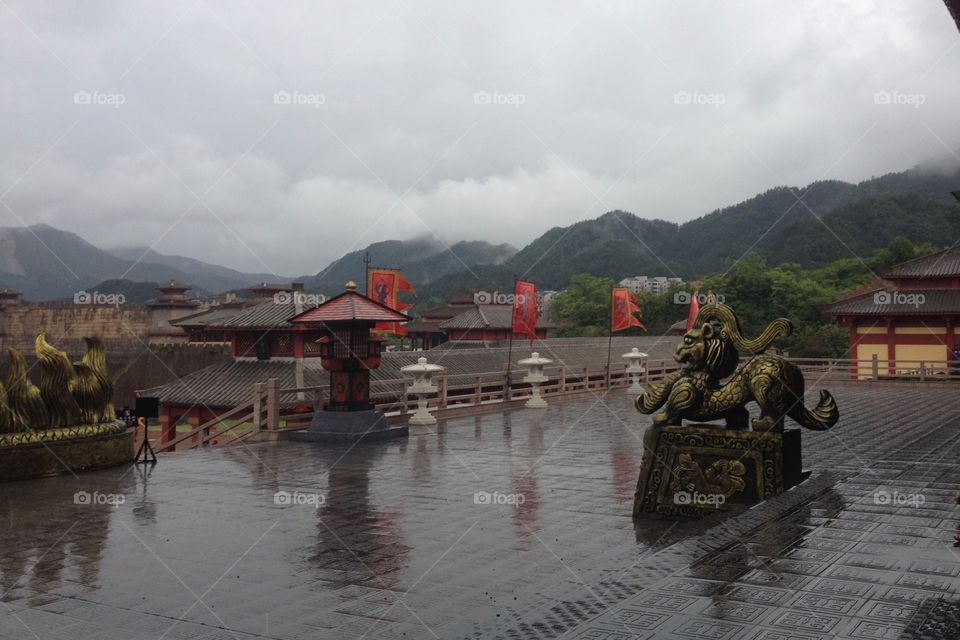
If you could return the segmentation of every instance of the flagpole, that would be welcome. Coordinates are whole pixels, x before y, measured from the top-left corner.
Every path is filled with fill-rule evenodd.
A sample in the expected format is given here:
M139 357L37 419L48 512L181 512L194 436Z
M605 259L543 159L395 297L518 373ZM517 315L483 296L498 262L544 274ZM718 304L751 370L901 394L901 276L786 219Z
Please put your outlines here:
M613 320L612 315L613 309L613 305L611 305L611 320L608 326L608 347L606 371L607 377L607 389L609 389L611 385L612 379L610 367L611 367L611 356L613 331L612 328Z
M369 282L369 274L371 259L369 255L369 252L365 252L364 256L362 260L365 266L365 275L364 282L365 294L368 298L371 297L370 287Z

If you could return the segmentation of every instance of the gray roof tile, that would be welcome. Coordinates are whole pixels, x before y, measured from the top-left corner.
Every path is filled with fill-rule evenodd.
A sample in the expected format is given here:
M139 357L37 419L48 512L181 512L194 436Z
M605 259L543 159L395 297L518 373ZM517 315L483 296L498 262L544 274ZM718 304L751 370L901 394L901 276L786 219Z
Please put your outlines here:
M507 329L512 326L513 307L509 305L477 305L439 324L440 329L463 329L484 328ZM556 324L547 319L539 318L537 328L555 328Z
M211 407L233 407L250 401L253 384L277 377L281 388L295 387L295 364L293 359L262 361L244 359L227 361L202 369L171 383L142 391L142 395L159 397L163 402ZM414 363L424 355L430 363L445 366L449 375L471 375L504 371L509 350L507 346L492 348L457 348L454 343L447 343L428 351L388 352L383 355L381 366L372 372L371 385L373 393L397 391L397 383L383 384L403 377L399 368ZM606 365L608 345L607 338L553 338L535 341L534 350L554 361L554 366L577 368L588 366L594 369ZM626 366L619 356L634 346L649 354L652 359L672 359L676 342L676 336L651 337L614 337L610 346L611 360L614 367ZM326 386L328 382L327 372L321 368L320 358L305 358L304 363L305 386ZM516 340L511 353L515 371L521 369L515 362L526 356L530 350L525 342ZM281 398L282 403L292 404L296 399L291 395Z
M912 315L920 316L933 315L960 315L960 290L930 289L906 289L893 292L880 289L833 302L823 307L824 315L866 315L871 316Z
M883 277L895 278L899 277L920 278L960 277L960 247L955 247L943 251L895 265L885 273Z

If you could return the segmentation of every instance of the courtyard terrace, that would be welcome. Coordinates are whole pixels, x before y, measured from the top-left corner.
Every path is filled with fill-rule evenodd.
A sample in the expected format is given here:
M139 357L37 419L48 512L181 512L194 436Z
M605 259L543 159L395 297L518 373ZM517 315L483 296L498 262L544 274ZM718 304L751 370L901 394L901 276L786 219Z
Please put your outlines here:
M552 401L547 411L517 409L444 421L400 441L337 447L280 442L162 455L156 468L131 467L0 486L0 601L0 639L173 639L544 638L638 639L659 638L955 638L960 594L960 556L952 545L960 517L954 498L960 485L960 393L943 384L847 384L833 387L843 418L831 432L803 432L805 466L813 477L792 490L743 513L714 515L704 520L632 520L630 514L642 451L641 436L651 419L637 413L624 393Z

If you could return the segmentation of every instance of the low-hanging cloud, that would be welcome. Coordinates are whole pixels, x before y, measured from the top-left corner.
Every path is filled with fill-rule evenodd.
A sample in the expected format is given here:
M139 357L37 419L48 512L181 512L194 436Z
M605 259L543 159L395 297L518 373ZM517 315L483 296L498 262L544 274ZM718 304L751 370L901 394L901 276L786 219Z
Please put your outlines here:
M906 168L933 157L956 158L960 127L956 117L959 38L942 2L712 3L487 3L472 6L419 1L243 6L212 0L167 3L127 2L65 9L52 2L10 2L0 13L0 33L8 44L3 77L0 182L2 226L43 222L78 233L99 246L144 245L241 269L291 275L316 272L347 251L384 239L432 235L445 240L482 239L521 246L550 228L622 208L650 218L684 221L779 184L802 185L822 177L855 180Z

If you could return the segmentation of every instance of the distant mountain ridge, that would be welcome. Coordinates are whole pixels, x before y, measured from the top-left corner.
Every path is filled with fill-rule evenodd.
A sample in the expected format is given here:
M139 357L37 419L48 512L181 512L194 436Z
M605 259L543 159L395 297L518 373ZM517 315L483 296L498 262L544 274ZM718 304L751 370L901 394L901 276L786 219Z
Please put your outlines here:
M241 290L260 282L303 282L308 291L335 293L340 291L347 280L354 280L363 285L363 254L369 252L373 266L400 268L412 282L424 283L474 264L500 264L517 252L509 243L496 245L482 241L463 241L448 247L435 238L379 242L361 250L349 253L317 274L294 277L280 277L267 273L247 273L182 256L164 255L146 247L100 249L76 234L43 224L26 227L0 227L0 286L9 286L21 291L28 300L70 299L76 293L107 284L118 292L138 291L130 300L143 298L145 288L139 285L176 280L193 285L192 295L215 294L233 290Z
M167 256L141 248L120 249L115 252L100 249L76 234L43 224L26 227L0 227L0 285L13 287L21 291L28 300L45 300L71 298L76 292L88 290L105 281L162 282L174 279L193 285L196 293L216 292L249 285L267 278L272 282L276 278L262 274L248 274L185 257Z
M636 274L677 276L688 280L727 270L749 252L757 252L771 264L797 262L806 267L817 266L842 257L866 256L901 235L917 243L929 242L940 248L960 239L960 207L950 193L960 187L960 164L949 171L920 168L884 175L855 184L838 181L818 181L804 188L776 187L742 202L681 224L655 219L645 219L624 211L611 211L596 218L548 230L501 265L490 265L477 269L444 276L422 289L420 299L436 302L464 289L483 287L510 289L515 275L534 280L542 289L562 289L572 276L582 273L619 279Z
M402 270L406 278L417 286L425 285L442 276L465 270L476 265L501 265L517 253L517 248L505 243L496 245L483 241L463 241L447 246L438 239L430 237L401 241L393 240L374 243L362 250L350 252L332 263L325 269L314 275L303 278L306 290L333 293L339 292L347 281L352 280L364 287L364 255L369 253L371 267L395 268Z
M868 254L899 236L940 247L960 239L960 207L950 194L960 186L960 164L948 171L918 168L877 177L855 184L834 180L818 181L802 189L782 186L681 224L614 211L564 227L554 227L518 251L513 245L466 240L448 246L434 237L378 242L346 254L317 273L279 281L302 281L309 292L337 293L349 279L363 286L365 252L370 254L372 267L400 268L417 289L420 303L435 302L465 289L492 287L508 291L515 275L535 280L541 289L563 289L573 275L584 273L618 279L628 275L675 275L688 280L727 270L748 252L758 252L771 264L795 262L810 268L840 258ZM0 286L13 286L33 300L67 298L98 283L119 278L140 283L179 280L195 286L199 292L219 293L243 288L258 282L277 282L271 274L242 272L190 258L164 255L142 247L101 250L77 235L45 225L0 229Z
M161 254L147 247L127 247L121 248L106 249L112 255L127 260L145 262L175 269L185 274L183 278L176 278L207 291L216 293L248 286L260 282L275 282L279 278L271 273L248 273L182 256ZM278 280L291 280L282 277Z

